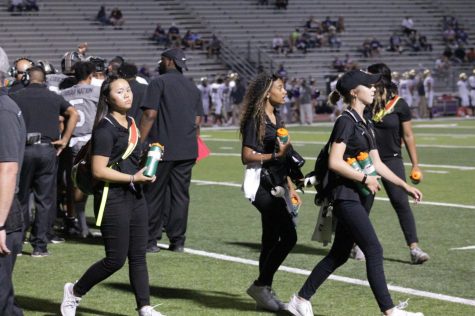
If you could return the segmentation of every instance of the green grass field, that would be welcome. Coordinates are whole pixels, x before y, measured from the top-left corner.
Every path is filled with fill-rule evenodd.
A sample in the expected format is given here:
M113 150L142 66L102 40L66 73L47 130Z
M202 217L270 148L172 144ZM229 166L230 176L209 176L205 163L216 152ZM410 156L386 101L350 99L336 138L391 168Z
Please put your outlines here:
M422 311L427 315L475 315L475 195L472 190L475 179L475 120L446 119L429 122L414 122L420 160L424 173L424 181L418 186L424 194L424 202L413 206L421 247L431 255L431 260L424 265L416 266L410 264L408 251L395 213L388 202L383 191L379 193L371 217L384 249L386 277L389 285L402 287L401 291L391 291L395 303L410 298L408 311ZM243 171L240 159L240 141L236 130L203 130L202 135L213 154L195 167L193 174L187 248L253 260L258 259L261 228L259 213L244 197L240 189ZM270 315L256 310L252 299L244 292L257 275L257 267L249 264L228 261L187 252L181 254L163 251L148 256L152 304L163 304L157 308L168 316L197 315ZM51 257L34 259L27 255L31 250L30 246L25 247L25 255L18 258L14 276L16 295L26 315L58 315L64 282L75 281L90 264L103 257L104 252L100 239L69 240L64 244L50 246ZM315 315L380 315L369 287L329 279L312 299ZM121 271L91 290L82 300L77 315L136 315L134 298L129 286L128 270L125 266ZM329 247L310 241L318 211L313 204L313 195L310 189L303 197L304 203L301 209L298 228L299 242L283 264L288 267L310 270L328 251ZM288 127L296 150L308 159L303 169L305 174L313 168L314 158L328 137L331 127L328 122L309 127ZM288 300L300 287L307 276L290 272L278 271L273 287L282 299ZM365 263L350 260L334 274L360 280L366 280ZM412 290L422 291L438 298L410 294ZM455 298L464 298L471 304L453 302ZM450 250L470 246L468 250Z

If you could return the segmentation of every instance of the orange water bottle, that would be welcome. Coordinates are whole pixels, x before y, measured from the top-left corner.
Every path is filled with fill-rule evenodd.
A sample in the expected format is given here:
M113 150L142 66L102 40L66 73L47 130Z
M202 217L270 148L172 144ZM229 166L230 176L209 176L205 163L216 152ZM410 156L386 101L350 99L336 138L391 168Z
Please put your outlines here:
M285 144L288 140L288 130L284 128L279 128L277 131L277 137L279 137L280 141Z
M421 172L417 171L412 171L414 172L411 172L410 178L412 183L414 184L418 184L420 181L422 176Z

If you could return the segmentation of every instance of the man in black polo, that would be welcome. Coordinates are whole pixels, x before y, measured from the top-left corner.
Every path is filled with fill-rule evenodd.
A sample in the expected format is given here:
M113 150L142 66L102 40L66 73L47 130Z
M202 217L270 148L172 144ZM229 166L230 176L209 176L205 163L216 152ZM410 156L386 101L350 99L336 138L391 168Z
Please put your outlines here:
M157 122L157 135L147 139L152 142L160 142L164 147L164 156L158 165L156 182L145 187L145 194L149 210L149 233L148 252L158 252L157 240L161 238L162 230L166 225L166 232L170 242L169 250L182 252L184 248L186 230L187 226L189 199L189 187L191 179L191 172L197 157L197 138L203 110L200 92L193 82L183 76L182 72L183 68L187 70L185 54L180 49L174 48L162 52L159 68L160 76L150 82L146 92L142 107L144 111L140 126L142 139L146 139L155 121Z
M26 130L21 111L17 105L7 95L7 90L3 86L6 70L2 68L2 62L7 57L0 48L0 125L2 128L0 135L0 315L22 316L23 312L15 303L12 276L14 266L16 259L16 255L21 251L22 241L22 214L16 194L18 190L19 172L21 166L24 153L26 136Z
M30 84L23 89L9 96L16 102L22 111L27 129L27 138L24 159L21 172L19 198L24 217L24 228L23 233L25 234L30 225L28 204L30 190L34 193L36 205L35 218L30 235L30 242L33 248L32 257L43 257L48 255L47 248L48 237L57 213L56 201L57 157L66 146L71 136L78 119L77 111L64 98L49 90L45 84L46 75L41 67L34 66L28 70L30 78ZM68 118L62 137L59 130L59 115Z
M9 89L9 94L15 93L16 92L24 88L27 82L28 81L22 80L24 78L26 71L34 65L33 61L25 57L18 58L20 59L15 60L12 68L10 71L10 75L12 75L15 79Z

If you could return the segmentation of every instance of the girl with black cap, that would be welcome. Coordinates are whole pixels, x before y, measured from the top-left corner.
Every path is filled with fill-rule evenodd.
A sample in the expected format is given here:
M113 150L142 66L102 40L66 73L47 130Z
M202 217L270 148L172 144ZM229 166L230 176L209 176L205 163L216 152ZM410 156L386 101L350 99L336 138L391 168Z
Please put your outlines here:
M414 313L403 311L403 306L395 307L390 296L385 278L383 266L383 251L369 217L369 212L374 200L374 194L380 189L379 180L381 176L401 187L418 201L422 198L421 192L398 177L382 162L376 149L373 129L369 121L365 120L363 114L365 107L373 102L375 90L374 86L380 79L380 75L371 75L359 70L355 70L346 73L338 80L335 91L330 94L330 100L334 105L341 96L349 108L336 121L330 137L330 148L328 166L330 171L329 180L331 191L329 198L333 201L333 213L338 220L333 244L327 256L317 264L298 293L294 295L288 305L288 309L293 315L306 316L314 316L312 306L309 300L326 279L339 267L347 261L354 242L360 247L366 256L366 267L368 280L379 307L383 314L396 316L405 315L421 316L423 313ZM361 152L369 153L378 176L369 175L356 171L346 162L346 158L355 157ZM358 190L357 182L372 193L365 196Z
M262 225L262 243L259 261L259 276L248 289L247 293L256 301L258 307L273 311L283 310L287 307L278 299L272 290L272 285L274 274L297 242L297 234L295 224L296 217L291 201L292 197L300 206L301 200L293 187L287 171L285 162L287 152L290 148L290 138L284 143L277 138L277 129L283 127L283 123L277 111L277 107L285 103L286 92L283 81L280 77L261 73L249 86L245 96L241 117L240 133L242 137L242 162L246 165L247 171L256 170L256 178L248 182L245 178L244 189L245 195L260 212Z
M397 86L392 82L391 71L386 64L380 63L368 67L369 72L375 74L381 74L381 80L376 86L375 99L368 113L374 123L376 138L376 142L379 154L383 162L399 177L405 181L405 171L401 151L401 145L403 141L412 164L411 175L417 175L418 181L422 180L422 174L418 164L418 157L416 147L415 139L412 128L411 119L411 112L407 103L397 95ZM411 262L414 264L421 264L430 259L428 254L421 250L418 245L418 238L414 216L409 203L407 195L402 188L384 179L381 179L391 203L397 214L399 222L404 234L406 242L410 249Z

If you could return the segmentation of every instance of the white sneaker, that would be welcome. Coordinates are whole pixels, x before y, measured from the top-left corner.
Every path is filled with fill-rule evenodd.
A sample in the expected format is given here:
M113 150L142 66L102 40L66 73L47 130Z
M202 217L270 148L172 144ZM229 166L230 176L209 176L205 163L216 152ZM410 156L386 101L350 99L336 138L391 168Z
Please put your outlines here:
M269 286L257 286L253 284L247 289L247 294L250 296L256 301L257 307L259 307L267 310L276 312L282 309L286 308L285 304L277 300L274 294Z
M78 306L81 299L81 298L74 295L73 292L73 288L74 284L72 283L67 283L64 285L63 298L61 305L61 312L62 316L75 316L76 314L76 309Z
M297 296L298 295L293 295L289 303L288 304L288 310L292 315L299 316L314 316L313 310L310 301L304 299Z
M412 264L421 264L429 260L430 258L428 254L423 251L418 247L416 247L410 250L410 252L411 260Z
M165 316L165 315L159 312L154 309L155 306L143 306L138 312L139 316Z
M404 309L408 306L408 300L399 303L398 306L394 307L390 316L424 316L424 314L420 312L411 312L403 310Z
M361 249L355 244L352 249L350 253L350 258L360 261L365 261L365 256Z

